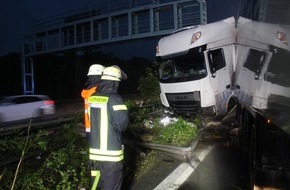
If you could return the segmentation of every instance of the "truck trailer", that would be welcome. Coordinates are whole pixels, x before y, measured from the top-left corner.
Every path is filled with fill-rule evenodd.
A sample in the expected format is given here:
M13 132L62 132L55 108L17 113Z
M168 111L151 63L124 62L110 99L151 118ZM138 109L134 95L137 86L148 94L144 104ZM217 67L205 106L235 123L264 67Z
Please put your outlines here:
M239 105L240 130L239 137L243 152L244 157L249 169L249 189L290 189L290 56L288 40L290 33L290 27L273 24L253 21L243 18L239 18L237 26L236 62L234 86L234 93L237 98Z

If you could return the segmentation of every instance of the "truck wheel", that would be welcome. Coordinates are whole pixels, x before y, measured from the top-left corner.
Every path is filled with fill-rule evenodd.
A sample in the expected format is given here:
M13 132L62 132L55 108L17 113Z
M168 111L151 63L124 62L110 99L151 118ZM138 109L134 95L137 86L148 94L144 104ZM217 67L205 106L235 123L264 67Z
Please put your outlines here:
M227 108L226 113L228 113L234 108L235 108L236 105L237 107L238 102L236 98L235 97L231 97L228 101L227 104Z

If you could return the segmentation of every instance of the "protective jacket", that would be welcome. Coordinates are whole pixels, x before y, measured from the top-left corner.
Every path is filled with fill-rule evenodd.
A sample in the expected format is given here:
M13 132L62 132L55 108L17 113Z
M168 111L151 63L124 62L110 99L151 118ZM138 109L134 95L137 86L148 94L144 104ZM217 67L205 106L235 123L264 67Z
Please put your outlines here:
M129 122L128 111L126 105L124 104L121 96L117 94L118 82L105 80L101 81L98 87L98 91L93 94L88 100L89 106L89 115L91 124L90 141L90 147L89 154L90 160L102 161L117 162L123 160L123 151L121 139L121 133L126 130Z
M85 82L85 86L87 86L81 91L81 95L84 100L84 120L85 130L88 134L90 131L90 123L88 113L88 99L97 89L97 85L100 80L100 76L89 76L88 80Z
M90 132L90 124L88 112L88 98L96 91L97 87L96 86L89 89L83 89L81 93L81 95L84 100L84 118L85 130L86 132Z

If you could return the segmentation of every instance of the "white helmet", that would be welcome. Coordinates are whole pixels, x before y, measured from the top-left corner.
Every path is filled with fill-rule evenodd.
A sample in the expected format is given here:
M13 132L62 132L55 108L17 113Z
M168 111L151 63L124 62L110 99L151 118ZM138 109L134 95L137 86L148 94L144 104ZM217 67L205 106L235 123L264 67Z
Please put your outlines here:
M113 66L107 67L104 69L103 74L101 78L102 80L106 80L119 81L122 79L127 79L127 75L117 66L115 65Z
M99 64L94 64L90 66L89 70L87 75L89 76L90 75L102 75L103 72L105 67Z

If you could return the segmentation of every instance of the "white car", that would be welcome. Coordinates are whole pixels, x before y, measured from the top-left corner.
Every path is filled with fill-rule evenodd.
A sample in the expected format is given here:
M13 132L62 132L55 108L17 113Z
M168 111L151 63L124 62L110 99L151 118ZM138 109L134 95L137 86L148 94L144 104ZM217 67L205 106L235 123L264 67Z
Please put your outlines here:
M47 96L45 95L18 95L14 96L0 97L0 122L4 122L13 121L30 118L39 117L49 114L54 114L55 112L55 102Z

